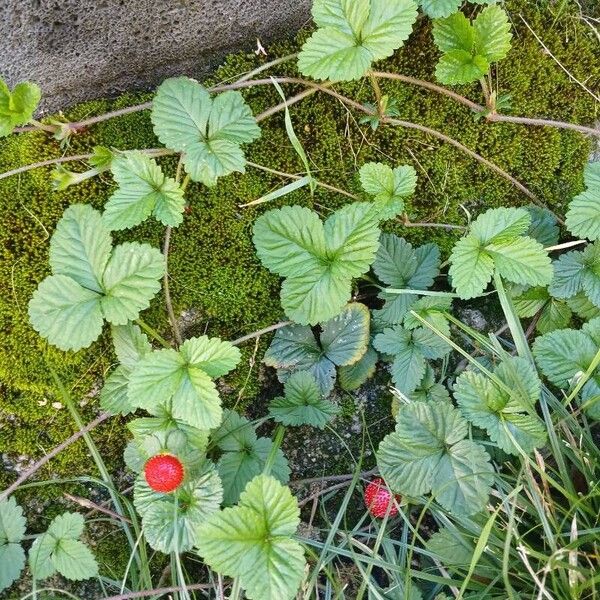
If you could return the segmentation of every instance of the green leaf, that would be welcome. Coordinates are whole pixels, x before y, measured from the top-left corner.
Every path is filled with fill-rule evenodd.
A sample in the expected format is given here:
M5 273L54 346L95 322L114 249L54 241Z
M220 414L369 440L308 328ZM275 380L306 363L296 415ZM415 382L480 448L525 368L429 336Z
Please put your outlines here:
M222 450L226 452L237 452L253 447L257 440L256 432L249 420L232 410L225 410L223 414L223 419L220 425L211 435L212 441Z
M238 578L249 600L292 600L295 596L304 574L305 561L302 548L293 538L300 521L298 504L288 489L280 485L273 477L261 475L252 480L241 495L239 505L211 515L208 520L199 527L198 551L208 565L222 575Z
M380 246L373 264L373 269L378 278L393 289L406 289L425 290L433 285L435 278L439 273L440 255L438 247L434 244L426 244L416 249L404 239L391 234L382 234L380 240ZM393 325L401 323L407 312L417 300L418 296L410 294L395 294L382 291L378 297L385 300L384 308L373 311L377 321L385 325Z
M533 317L538 313L540 313L536 326L536 330L543 334L558 329L562 329L568 326L572 316L571 308L565 302L553 298L545 287L534 287L527 290L512 300L519 317L526 318Z
M558 244L560 233L556 218L548 209L542 208L535 205L530 205L526 207L531 217L531 224L526 233L527 236L536 240L545 247L549 247Z
M340 388L346 391L353 391L360 387L369 379L374 375L378 358L377 352L369 346L361 359L352 365L340 367L338 372L339 380Z
M303 46L298 59L298 67L303 75L319 79L328 79L334 81L360 79L367 71L373 62L387 57L400 47L410 34L417 15L416 5L410 0L390 0L386 2L375 0L359 0L355 2L347 0L316 0L313 6L313 17L319 28Z
M34 293L29 305L30 322L38 333L62 350L77 350L89 346L101 333L104 318L115 325L124 324L138 317L140 311L148 307L151 299L160 288L159 280L164 273L164 259L160 252L146 244L126 243L110 249L111 239L101 220L100 213L88 205L73 205L64 213L51 240L51 265L54 274L43 280Z
M323 224L315 213L307 209L296 206L269 211L257 220L254 227L254 243L259 257L265 266L274 272L286 278L281 291L282 304L289 318L300 324L315 324L333 317L341 311L350 298L352 279L365 273L369 268L378 246L377 212L373 211L370 203L354 203L339 209Z
M316 379L323 395L329 395L335 382L335 367L351 365L359 361L367 349L369 340L370 316L368 309L360 303L350 303L340 314L321 325L321 331L318 341L309 326L291 325L278 330L263 359L266 364L280 370L279 379L285 383L291 371L309 371Z
M102 310L107 321L115 325L123 325L136 318L142 310L148 308L150 301L160 289L160 279L164 272L164 257L160 251L147 245L134 242L127 242L116 247L106 267L103 278L104 295L101 299Z
M486 251L493 260L499 274L508 280L515 283L534 285L547 285L552 280L552 267L551 262L542 245L534 239L526 237L520 237L512 240L488 245Z
M87 347L100 336L103 324L103 315L100 302L101 296L95 292L84 288L74 280L67 276L61 275L52 275L42 281L30 300L28 310L30 321L34 329L43 337L62 350L77 350Z
M483 510L487 502L493 480L493 469L489 462L489 457L483 448L474 442L464 439L468 432L467 423L451 405L418 402L401 407L398 413L396 430L385 438L379 446L377 460L382 475L395 492L413 497L431 492L436 500L447 510L459 516L467 516Z
M373 339L374 348L382 353L394 357L391 369L393 383L403 394L410 394L415 390L423 378L426 368L426 358L431 359L441 358L452 349L449 345L431 331L421 328L410 330L398 325L392 328L387 328Z
M590 320L600 316L600 309L591 303L584 293L582 292L566 300L569 307L576 315L585 320Z
M26 529L26 521L24 517L22 508L18 505L13 496L7 500L0 501L0 591L10 586L20 575L25 565L25 552L20 544L25 535Z
M474 21L473 25L475 36L475 45L477 52L484 56L489 63L500 61L506 57L511 46L512 35L510 31L511 28L507 13L498 5L494 5L484 8Z
M488 71L490 66L485 57L476 54L474 55L463 50L452 50L442 55L438 62L435 72L437 79L442 83L450 85L470 83L483 77Z
M165 80L159 87L154 99L151 117L155 133L161 142L170 149L183 153L183 161L186 169L192 180L201 182L210 187L215 185L218 178L236 171L244 173L246 161L240 145L251 142L260 136L260 130L248 106L239 92L228 91L219 95L212 99L206 89L194 80L182 77Z
M112 247L112 242L110 234L103 223L101 214L87 205L77 204L69 207L58 222L50 243L50 252L49 261L53 274L68 276L84 288L99 293L103 291L102 283L104 271L109 260Z
M535 448L543 446L546 441L546 431L544 423L539 419L534 409L541 392L541 383L534 369L525 359L513 357L501 363L495 370L495 375L511 390L510 394L495 385L493 381L482 374L474 371L465 371L457 378L454 394L462 414L475 425L487 431L492 441L509 454L519 455L519 451L511 437L515 440L519 447L528 454Z
M566 217L566 225L569 231L576 236L589 239L593 241L600 238L600 162L591 162L586 165L584 173L584 180L587 189L578 195L570 202Z
M284 397L273 398L269 406L269 414L275 420L287 426L296 426L307 425L323 429L333 416L340 411L336 406L322 397L320 388L314 377L308 371L299 371L291 374L285 385Z
M115 325L111 327L111 332L114 349L120 364L129 368L133 368L141 358L152 351L152 347L145 333L143 333L138 325L131 323L124 325Z
M100 392L100 405L102 409L113 415L121 414L127 415L135 411L135 407L130 401L128 395L128 387L130 379L131 369L125 366L120 365L107 377Z
M224 493L223 502L228 505L236 503L248 482L262 473L273 446L272 439L261 437L252 444L236 452L225 452L219 460L217 468L223 483ZM290 471L287 460L279 448L276 453L275 460L271 472L272 476L284 484L289 481Z
M220 399L212 378L221 376L231 370L239 362L240 352L228 342L201 336L185 341L178 352L171 349L158 350L144 356L132 371L129 386L129 400L134 406L143 408L154 414L160 407L168 407L174 418L199 429L209 429L218 426L221 421L222 412Z
M600 307L600 242L595 242L582 251L574 251L563 254L558 260L553 263L554 269L554 277L549 289L550 293L555 297L567 299L582 291L594 306Z
M220 479L214 467L208 466L197 479L185 484L172 494L161 494L145 504L142 520L142 525L146 539L152 548L166 554L173 552L179 553L189 551L200 542L198 529L213 514L218 512L223 496L223 490Z
M537 338L533 345L533 352L536 362L544 374L552 383L561 388L568 388L572 379L578 374L586 371L592 362L597 351L597 345L592 338L583 331L567 329L552 332Z
M414 193L417 182L417 176L413 167L406 165L392 169L385 164L372 162L364 165L360 170L361 185L366 192L374 196L375 201L381 208L381 218L385 220L393 218L402 213L404 209L404 202L403 198Z
M12 93L4 81L0 78L0 138L10 134L16 126L24 125L31 121L41 98L41 90L37 84L28 82L22 82L16 85Z
M118 190L108 199L102 219L109 230L119 230L133 227L146 220L152 213L162 224L177 227L183 220L183 213L185 202L183 191L174 179L165 176L156 161L140 151L130 151L118 156L112 161L111 168Z
M486 75L491 64L505 58L509 50L512 37L507 13L498 6L489 6L482 10L471 24L463 13L458 12L446 18L434 21L433 32L435 43L443 53L436 68L436 76L439 81L448 84L464 84L476 81ZM448 1L442 4L447 14L438 16L447 16L451 11Z
M459 534L454 532L448 528L442 528L431 536L427 542L426 546L429 551L434 553L441 562L446 566L460 566L467 567L470 565L474 551L474 547L465 536Z
M422 323L412 314L413 312L430 324L449 338L451 334L449 323L445 314L451 311L452 299L448 297L425 296L416 301L411 307L411 312L407 313L404 319L404 326L408 329L415 329L422 327Z
M448 17L454 13L459 14L463 14L457 12L462 4L462 0L419 0L419 4L426 15L433 19L436 19L442 17Z
M536 240L523 235L531 226L531 215L524 209L501 208L487 210L472 224L468 235L457 242L454 247L450 258L451 266L449 272L458 295L465 300L483 294L496 268L497 272L511 282L532 285L547 285L552 277L552 266L545 250Z
M33 575L36 579L45 579L57 571L68 579L76 581L87 579L96 576L98 572L98 566L92 553L87 546L77 539L83 534L84 521L82 516L77 513L64 513L53 520L46 533L36 539L29 552L30 567Z

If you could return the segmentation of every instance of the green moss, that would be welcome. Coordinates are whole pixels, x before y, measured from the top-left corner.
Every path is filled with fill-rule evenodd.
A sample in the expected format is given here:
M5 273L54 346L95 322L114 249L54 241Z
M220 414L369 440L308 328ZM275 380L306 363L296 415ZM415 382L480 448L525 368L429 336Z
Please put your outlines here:
M61 193L50 191L48 167L0 181L2 226L0 233L0 328L3 333L0 343L0 451L38 456L67 437L74 430L66 411L51 407L58 399L49 381L48 366L54 367L79 402L97 388L114 358L106 338L79 354L63 353L48 347L27 323L27 304L38 282L48 273L48 239L67 204L86 201L101 209L114 187L109 176L102 176ZM204 332L230 339L271 324L283 316L278 302L279 281L258 264L251 241L251 226L263 208L239 208L288 181L249 167L247 173L224 178L214 190L191 184L188 195L191 210L182 226L174 231L169 266L176 312L192 309L196 317L192 332ZM414 164L420 176L417 192L409 204L411 220L465 224L462 206L474 213L491 206L527 203L527 199L505 180L448 145L413 130L384 126L375 132L357 123L357 116L327 96L317 94L290 108L295 127L320 180L359 194L357 169L369 160ZM582 188L581 169L590 151L590 142L578 134L562 130L476 122L469 110L447 98L405 84L387 81L381 83L385 92L398 100L402 118L445 132L513 174L555 210L563 214L566 202ZM542 49L517 15L521 13L563 65L576 77L597 88L600 77L597 44L590 29L570 17L553 24L553 15L522 0L509 2L516 30L513 49L496 74L500 93L511 93L514 113L589 123L595 116L594 100L570 79ZM124 149L157 146L146 110L101 123L72 138L67 154L85 153L98 144ZM286 135L281 113L262 123L263 137L247 149L250 161L286 172L298 173L304 170ZM433 81L437 52L432 43L429 21L422 19L407 48L377 67ZM0 171L62 155L57 142L40 133L15 135L0 142ZM242 403L255 397L260 387L259 361L267 341L261 341L256 351L252 343L245 347L241 367L223 384L228 404L236 402L243 387ZM99 100L75 106L65 114L70 119L78 119L148 100L148 94L128 94L116 100ZM304 189L279 202L311 204L324 214L346 202L346 197L319 188L313 202ZM210 81L228 81L258 65L264 59L242 53L230 56ZM55 473L80 473L90 468L85 445L78 444L52 462ZM409 229L387 225L416 243L436 241L447 255L455 236L438 229ZM122 425L118 419L100 429L96 436L103 451L115 458L123 445ZM277 92L270 85L243 92L256 114L280 101ZM136 238L160 245L163 229L151 222L115 237L117 241ZM168 336L167 320L160 296L143 317ZM372 90L362 82L338 86L339 91L362 101L372 101ZM299 40L273 46L269 58L298 49ZM466 86L458 91L481 102L478 86ZM83 410L85 418L92 418L98 402L93 396ZM293 62L274 69L277 74L297 75ZM163 159L163 166L172 172L175 166L173 159ZM297 86L286 86L289 97L301 89Z

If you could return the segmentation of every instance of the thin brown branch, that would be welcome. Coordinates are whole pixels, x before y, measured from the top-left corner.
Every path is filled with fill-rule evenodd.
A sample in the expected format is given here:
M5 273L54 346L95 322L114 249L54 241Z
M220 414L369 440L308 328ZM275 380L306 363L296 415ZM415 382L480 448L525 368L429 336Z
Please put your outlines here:
M75 433L66 440L57 446L19 476L17 480L10 485L10 486L0 493L0 502L10 496L22 484L53 458L65 449L78 440L101 423L107 420L111 415L108 413L102 413L95 419L86 426Z
M70 494L65 492L63 496L72 502L84 508L88 509L92 512L100 512L105 514L111 517L116 520L123 521L130 524L132 523L130 519L108 509L91 501L91 500Z
M277 330L292 324L292 321L284 321L254 332L239 338L230 342L232 345L236 346L248 341L266 334Z

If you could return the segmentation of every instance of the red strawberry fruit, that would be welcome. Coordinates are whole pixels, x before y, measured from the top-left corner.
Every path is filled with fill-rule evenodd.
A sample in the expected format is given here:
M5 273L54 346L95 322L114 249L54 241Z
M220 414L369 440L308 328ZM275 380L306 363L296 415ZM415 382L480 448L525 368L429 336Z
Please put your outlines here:
M144 469L145 478L149 486L156 492L168 493L177 489L182 482L184 477L184 469L180 460L176 457L170 454L159 454L149 459L146 463Z
M398 514L398 509L392 498L392 494L382 478L374 478L368 485L365 491L364 497L365 503L369 511L374 517L383 518L387 515L391 517ZM394 495L396 502L400 502L401 496Z

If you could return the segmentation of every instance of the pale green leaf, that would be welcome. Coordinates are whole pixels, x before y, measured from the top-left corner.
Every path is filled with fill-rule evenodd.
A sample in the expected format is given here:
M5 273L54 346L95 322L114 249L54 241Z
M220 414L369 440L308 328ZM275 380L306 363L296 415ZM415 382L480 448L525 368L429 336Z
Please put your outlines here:
M136 226L152 214L163 224L175 227L182 223L185 203L183 191L174 179L165 176L157 162L141 151L130 151L116 157L111 164L112 173L118 188L106 204L102 218L106 226L111 230L120 230Z
M358 79L366 73L372 62L390 56L394 50L400 47L409 35L417 16L416 5L410 0L360 0L356 2L345 0L317 0L313 9L313 15L319 27L303 46L298 59L298 67L302 74L318 79L328 79L333 81Z
M525 235L531 225L532 219L531 215L525 208L511 208L499 207L501 208L490 209L480 215L472 224L470 228L470 233L483 245L506 242L511 240L518 236Z
M223 575L238 578L249 600L292 600L295 596L304 573L305 561L301 545L292 539L299 524L299 511L297 503L288 489L283 487L272 477L261 475L252 480L241 495L239 505L211 515L199 528L198 552L210 567Z
M11 92L4 81L0 78L0 137L6 136L10 134L16 126L27 124L32 118L41 98L41 90L37 84L28 82L19 82Z
M190 365L202 370L212 378L218 378L230 372L236 367L240 360L241 354L238 348L234 346L228 341L224 341L218 338L210 338L204 335L203 336L191 338L185 341L180 348L180 352L185 362Z
M459 14L463 13L457 13L462 3L462 0L419 0L419 3L424 13L432 19L437 19L443 17L448 17L454 13Z
M587 189L574 197L570 203L566 216L566 225L569 231L574 235L594 241L600 238L600 162L587 163L585 170L585 181Z
M169 148L183 153L183 159L186 170L194 181L199 181L208 186L214 186L218 178L236 171L244 172L245 160L240 144L248 143L260 136L260 130L248 106L239 92L229 91L218 96L213 100L206 89L194 80L182 77L165 80L159 87L154 99L151 117L155 132L160 141Z
M58 223L51 239L49 260L53 275L65 275L71 278L83 287L102 294L102 282L103 274L110 256L112 242L110 234L103 223L101 214L88 205L76 204L66 209Z
M510 32L511 26L506 12L499 5L492 5L483 9L473 22L473 26L475 34L475 45L478 53L482 54L487 60L490 63L496 62L505 58L511 46L512 35Z
M470 83L483 77L489 71L489 64L485 57L476 54L474 55L463 50L452 50L443 54L438 63L435 70L436 78L442 83L450 85Z
M223 451L230 452L237 452L254 446L257 439L256 433L254 428L248 419L231 410L225 410L223 414L223 419L219 427L211 433L211 438L214 444Z
M11 543L0 545L0 591L9 587L12 583L18 579L25 565L26 559L24 549L18 544Z
M467 17L461 12L451 11L455 13L451 15L445 15L447 18L436 19L433 23L432 32L436 46L444 53L457 50L461 50L471 54L473 48L475 36L473 28ZM430 0L430 4L437 3L436 0ZM451 0L447 0L447 5Z
M124 325L115 325L111 326L111 332L114 349L120 364L129 368L133 368L142 357L152 351L152 347L145 333L143 333L138 325L131 323Z
M100 392L100 405L102 409L113 415L121 414L126 415L135 411L135 408L130 401L128 397L128 387L131 370L124 365L120 365L107 377Z
M497 270L501 276L510 281L516 283L534 285L548 285L552 279L553 274L552 263L542 245L534 239L526 237L520 237L512 240L489 244L485 250L493 260Z
M28 557L29 565L33 578L38 579L45 579L53 575L57 571L52 561L52 555L56 546L56 540L50 535L43 534L35 539L29 550Z
M442 528L431 536L427 541L427 549L435 554L438 559L446 566L463 566L468 567L472 559L474 550L474 546L467 537L448 528Z
M147 245L134 242L127 242L116 247L106 267L103 278L103 286L105 294L101 299L102 310L106 320L115 325L123 325L137 317L139 313L150 305L150 301L160 289L160 279L164 273L165 263L162 253L158 250Z
M412 166L404 165L394 169L382 163L371 162L364 165L360 170L361 185L366 192L374 196L375 200L381 208L381 219L392 219L404 211L404 202L403 198L414 193L417 182L416 172Z
M453 248L450 258L451 265L449 272L453 284L459 297L463 299L470 299L482 294L491 280L494 269L494 261L485 251L480 242L474 235L468 235L457 242Z
M56 516L48 528L47 533L59 540L66 539L77 539L82 535L84 528L84 520L82 515L78 513L67 513L69 512Z
M58 572L69 580L78 581L88 579L94 577L98 574L98 565L93 554L86 545L79 541L74 539L61 539L58 543L52 555L52 562L55 568Z
M101 296L95 292L84 288L74 280L64 275L52 275L41 282L31 299L28 310L30 321L34 329L43 337L62 350L77 350L87 347L100 336L102 330L103 318L100 302Z
M23 510L16 502L15 498L12 497L7 500L0 501L0 546L13 543L17 544L22 541L26 531L26 520L23 514Z

